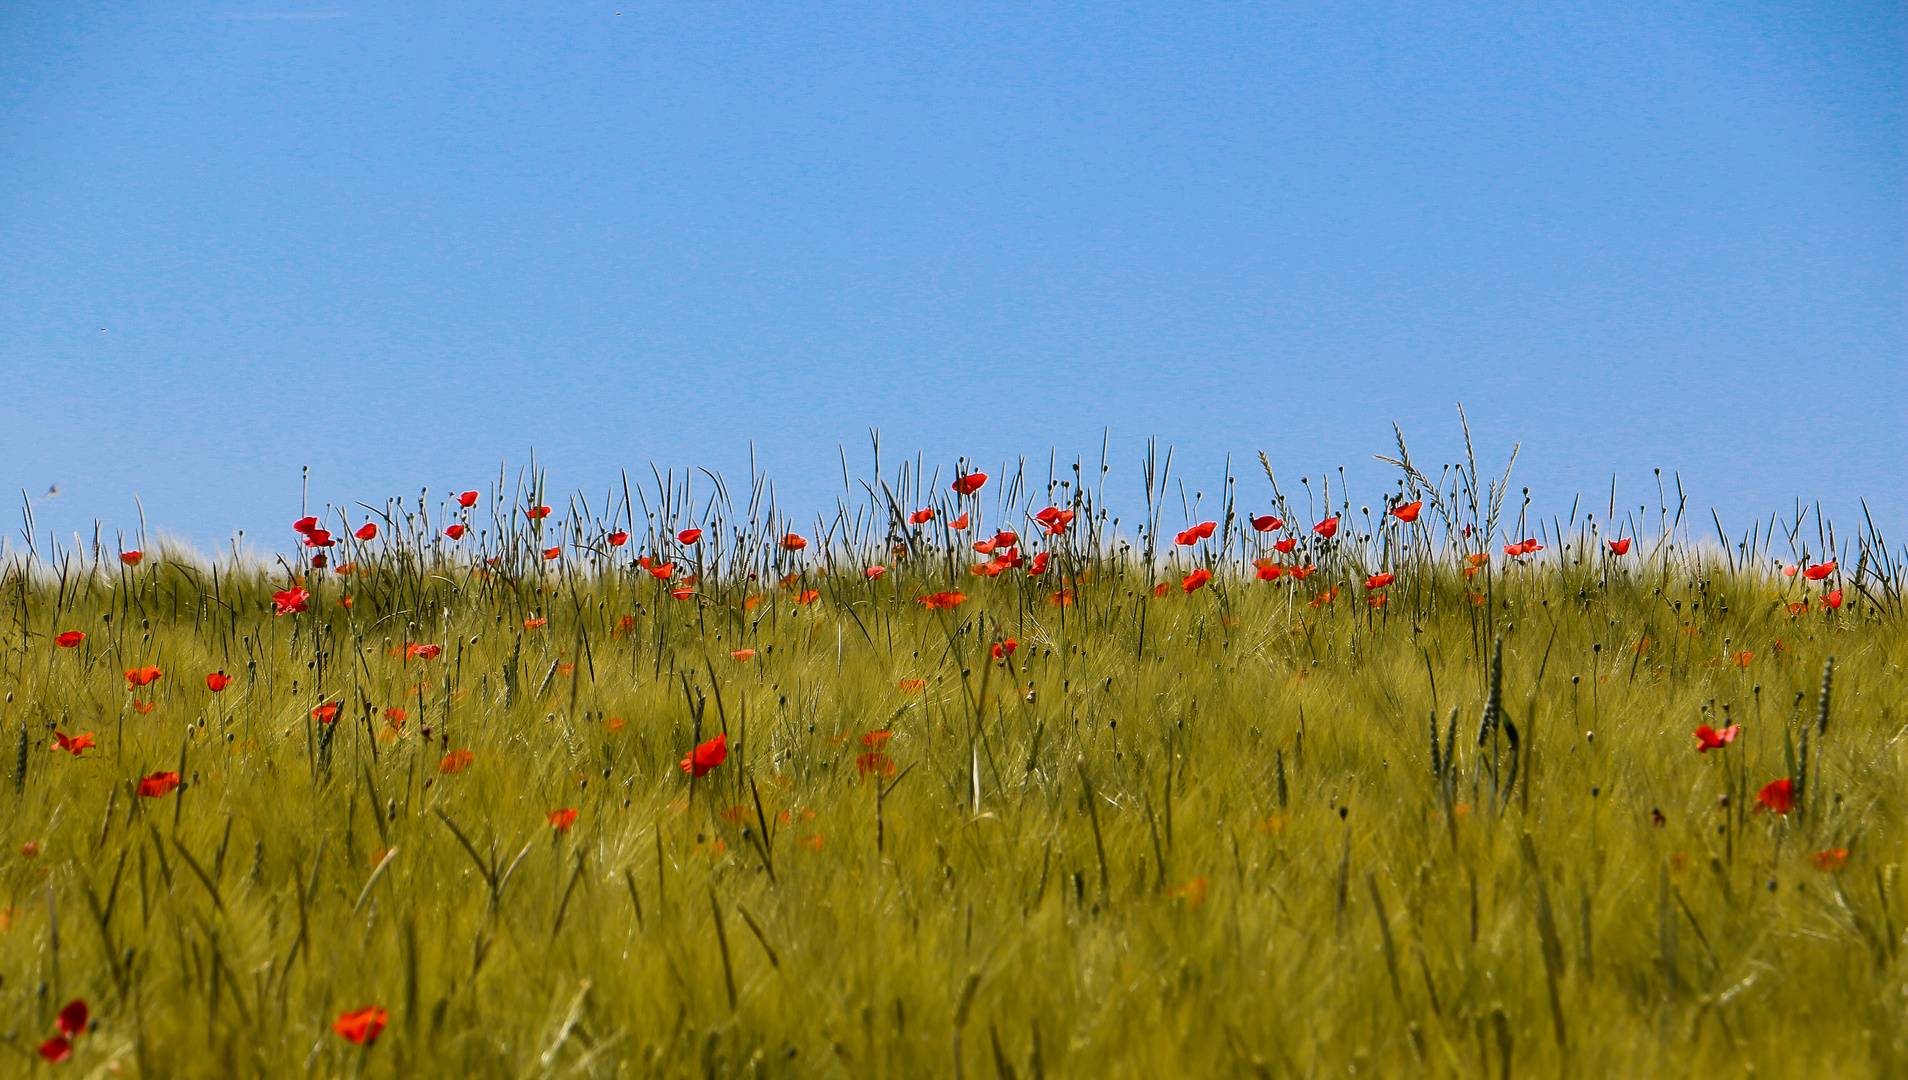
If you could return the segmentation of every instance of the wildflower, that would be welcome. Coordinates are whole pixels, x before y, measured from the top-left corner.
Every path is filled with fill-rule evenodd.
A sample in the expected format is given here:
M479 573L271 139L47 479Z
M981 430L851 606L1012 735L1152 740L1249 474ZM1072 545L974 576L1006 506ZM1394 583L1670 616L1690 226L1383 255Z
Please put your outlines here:
M873 565L868 567L864 570L865 576L870 580L878 580L886 571L886 567L879 565Z
M1256 531L1267 532L1282 527L1285 522L1277 516L1268 514L1268 515L1250 518L1251 524Z
M699 778L722 763L726 758L728 750L726 733L718 733L715 737L697 746L691 754L680 762L683 771L691 773L692 777Z
M67 751L78 757L86 749L96 746L93 733L84 733L70 738L57 730L55 734L57 749Z
M795 598L795 602L800 605L808 605L812 604L819 598L820 594L819 590L807 590L799 593Z
M1838 589L1827 592L1822 601L1822 608L1827 609L1837 609L1842 606L1844 599L1842 590Z
M1735 654L1735 661L1739 667L1745 668L1749 667L1755 653L1748 651L1742 651Z
M75 630L61 633L54 638L55 644L62 648L73 648L82 642L86 636L83 632Z
M885 753L874 751L857 756L857 768L859 777L864 780L870 775L881 776L893 776L897 770L895 764Z
M1394 574L1387 572L1369 576L1364 584L1368 591L1386 588L1396 579Z
M561 809L545 813L546 817L558 833L568 833L579 813L577 809Z
M207 674L205 681L208 689L214 692L221 692L233 680L222 671Z
M306 611L310 597L309 592L299 586L289 589L275 592L272 597L275 617Z
M138 794L143 797L157 798L165 796L180 786L180 775L176 772L157 772L141 779L138 785Z
M311 710L311 715L325 725L335 721L341 708L341 702L323 702Z
M1167 894L1170 898L1185 900L1190 908L1197 908L1202 905L1207 896L1209 887L1208 879L1202 876L1194 879L1190 882L1170 888Z
M1787 612L1793 616L1803 614L1807 612L1809 607L1809 603L1805 600L1792 603L1787 606Z
M328 548L334 545L335 541L330 532L322 529L314 529L305 534L304 544L308 547L315 548Z
M420 644L406 643L406 658L436 659L442 652L442 646L435 643L424 643Z
M757 651L751 648L744 648L731 651L731 655L734 660L744 662L752 660L756 657Z
M969 516L965 511L962 514L948 523L950 528L957 531L969 528Z
M141 687L149 685L162 677L163 673L159 667L149 666L131 670L125 672L125 676L132 687Z
M1040 575L1046 572L1051 554L1045 551L1037 554L1027 568L1026 572L1031 575Z
M1067 530L1077 513L1071 510L1062 510L1049 506L1034 517L1043 524L1045 532L1049 535L1061 535Z
M318 527L319 519L315 516L307 516L299 519L293 523L292 528L300 534L309 534Z
M392 722L394 726L401 726L408 718L408 713L406 709L399 707L387 707L383 709L383 714L387 720Z
M363 526L354 532L354 536L361 541L368 541L374 539L377 534L377 527L375 523L368 522Z
M443 534L454 541L462 538L467 530L465 526L461 524L453 524L443 530Z
M988 479L987 474L976 472L957 477L950 486L953 491L962 496L970 496L980 489Z
M1167 594L1169 587L1168 583L1162 582L1155 586L1153 593L1154 598L1162 598Z
M957 591L945 591L916 599L930 610L947 610L958 606L966 599L965 595Z
M1787 777L1772 782L1763 787L1756 797L1761 805L1757 809L1758 814L1765 808L1777 814L1787 815L1794 807L1794 782Z
M1827 873L1837 871L1845 865L1849 854L1849 849L1845 847L1824 850L1813 853L1809 857L1809 862L1816 870Z
M1267 581L1275 581L1282 575L1283 571L1279 565L1268 563L1257 567L1255 572L1257 579Z
M541 550L542 558L547 561L559 559L561 556L561 547L551 547Z
M785 550L796 551L806 548L808 541L800 535L790 532L779 542Z
M1200 567L1182 579L1181 586L1184 592L1189 594L1204 586L1212 579L1213 575L1210 570Z
M908 515L908 522L912 525L919 525L931 521L935 516L936 512L933 507L927 507Z
M675 568L673 562L669 562L657 565L653 565L647 568L649 574L659 580L668 580L673 576Z
M1387 595L1383 594L1367 598L1368 607L1373 608L1377 608L1382 606L1386 603Z
M627 543L630 535L625 531L619 530L608 533L605 538L606 542L613 547L620 547Z
M134 710L142 715L149 713L156 707L156 703L149 701L138 701L136 700L131 703Z
M1296 538L1288 537L1273 544L1274 549L1282 554L1289 554L1294 550L1298 541Z
M1010 548L1018 543L1019 537L1013 530L1000 530L994 537L994 544L997 548L1006 547Z
M121 552L120 559L124 565L131 566L137 566L143 557L143 552L136 550Z
M311 562L311 566L315 569L324 569L327 565L328 559L327 555L320 553L312 557Z
M524 620L523 625L525 629L539 629L545 627L548 621L547 617L540 617Z
M1317 567L1308 565L1306 566L1294 566L1287 568L1287 571L1294 580L1303 580L1315 572Z
M1625 537L1615 540L1608 541L1609 550L1614 554L1620 556L1625 555L1629 552L1632 542L1631 538Z
M39 1045L38 1052L43 1059L50 1063L56 1064L64 1062L71 1057L72 1045L69 1039L63 1036L55 1036Z
M903 679L897 684L899 689L906 693L919 693L925 690L927 684L925 679Z
M1329 539L1334 536L1338 528L1339 519L1336 515L1314 525L1312 531L1321 537Z
M1420 515L1422 508L1422 500L1394 507L1390 512L1391 516L1404 523L1414 523Z
M56 1028L61 1034L70 1038L76 1038L86 1032L90 1016L89 1008L83 999L76 999L62 1008L56 1016Z
M341 1013L332 1026L334 1031L350 1042L366 1046L373 1045L386 1024L388 1016L387 1010L374 1006L368 1006L362 1009Z
M478 500L480 494L476 491L466 491L457 496L457 501L461 507L468 508L472 507Z
M1056 591L1049 599L1050 606L1062 607L1074 605L1075 599L1075 592L1071 589L1063 589Z
M1799 568L1795 566L1782 566L1781 570L1784 576L1791 578L1795 577Z
M1706 724L1700 726L1695 730L1694 735L1698 742L1697 750L1702 754L1711 749L1721 749L1731 743L1739 733L1739 725L1731 725L1718 732Z
M1335 601L1338 590L1336 586L1316 595L1310 602L1310 607L1319 608Z
M534 521L540 521L546 518L551 512L551 508L543 505L537 505L525 509L524 513L527 518Z
M1837 565L1834 560L1825 563L1809 566L1803 573L1808 580L1815 581L1823 580L1835 572Z
M465 770L474 760L475 755L472 751L465 749L457 749L449 752L441 759L438 767L440 774L447 775L455 774Z
M679 600L692 598L695 594L695 589L686 586L671 590L671 597Z
M1187 530L1176 535L1175 543L1182 546L1190 546L1195 544L1201 539L1210 539L1217 527L1217 523L1209 521L1198 524Z
M865 733L861 738L861 743L876 750L883 750L892 735L892 730L881 730Z
M618 622L612 631L612 637L618 637L625 636L634 629L635 623L633 615L625 614Z
M976 553L986 555L992 554L996 546L995 542L991 539L974 542L971 546Z
M811 834L798 837L797 842L817 853L821 850L824 842L824 837L819 834Z
M1011 656L1018 648L1018 641L1010 637L1003 642L996 643L992 646L991 653L993 659L1001 660Z

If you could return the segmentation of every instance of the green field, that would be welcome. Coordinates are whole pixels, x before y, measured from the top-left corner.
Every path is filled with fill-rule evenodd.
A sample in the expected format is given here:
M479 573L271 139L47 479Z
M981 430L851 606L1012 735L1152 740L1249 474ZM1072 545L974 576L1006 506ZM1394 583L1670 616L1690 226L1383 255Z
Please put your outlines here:
M1337 534L1318 536L1315 513L1230 480L1204 515L1151 468L1146 518L1115 524L1089 485L997 477L966 496L904 468L826 521L785 522L756 483L745 500L662 477L642 499L572 500L539 520L540 488L486 490L473 508L395 500L383 516L319 514L331 548L284 533L283 560L44 548L15 558L0 585L8 814L0 959L7 1075L624 1077L1901 1076L1908 1068L1903 969L1904 633L1898 567L1871 528L1846 551L1815 521L1718 541L1673 507L1530 523L1474 470L1407 476L1402 491L1362 512L1339 497ZM59 1065L40 1059L61 1007L80 998L93 1018ZM697 779L679 763L721 733L727 756ZM1740 729L1730 744L1698 754L1697 726ZM1030 515L1052 504L1078 513L1052 534ZM389 1025L369 1035L341 1014L382 1008ZM1409 498L1424 505L1411 524L1385 512ZM975 553L1004 523L1017 542Z

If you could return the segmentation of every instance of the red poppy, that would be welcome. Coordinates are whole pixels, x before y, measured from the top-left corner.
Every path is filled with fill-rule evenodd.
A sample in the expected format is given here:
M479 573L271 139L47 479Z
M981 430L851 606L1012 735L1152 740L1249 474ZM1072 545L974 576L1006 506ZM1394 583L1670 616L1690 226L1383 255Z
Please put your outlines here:
M1817 870L1823 872L1833 872L1839 870L1846 864L1850 850L1844 847L1824 850L1813 853L1809 857L1810 864Z
M180 775L176 772L157 772L141 779L138 786L138 795L145 797L163 797L180 786Z
M1314 525L1312 531L1323 538L1330 538L1334 536L1338 528L1339 518L1335 516L1324 520Z
M398 707L385 707L382 714L396 726L402 725L408 718L408 713L406 709Z
M1047 570L1050 557L1050 553L1042 552L1037 554L1027 568L1027 573L1034 575L1044 574Z
M1182 885L1172 887L1166 893L1171 898L1185 900L1190 908L1199 908L1207 897L1209 889L1208 879L1202 876Z
M1544 546L1535 539L1526 539L1520 544L1522 554L1530 554L1544 550Z
M1075 599L1075 592L1071 589L1062 589L1051 595L1048 602L1051 606L1062 607L1074 605Z
M281 616L307 610L310 595L308 591L299 586L273 593L274 615Z
M226 688L233 680L222 671L207 674L205 681L208 689L214 692L219 692Z
M677 533L676 537L679 543L686 545L693 545L699 542L703 534L703 530L696 528L690 528Z
M1168 583L1162 582L1155 586L1152 594L1154 598L1162 598L1167 595L1170 586Z
M50 1063L58 1064L68 1060L72 1053L72 1043L64 1036L55 1036L39 1045L38 1050L41 1057Z
M1799 568L1795 566L1784 566L1782 570L1783 575L1792 579L1797 573Z
M1287 572L1292 576L1294 580L1303 580L1315 572L1316 566L1293 566L1287 568Z
M1806 613L1809 607L1809 603L1805 600L1789 604L1787 608L1788 612L1793 616Z
M731 653L732 658L738 661L749 661L754 659L757 654L756 650L748 648L733 650Z
M683 770L696 778L700 778L725 760L728 752L726 733L719 733L713 738L697 746L691 754L683 759L680 764Z
M526 517L531 520L541 520L546 518L551 512L550 506L538 505L526 508L524 512Z
M802 605L808 605L812 604L819 598L820 594L819 590L807 590L799 593L795 598L796 603Z
M475 756L472 751L465 749L457 749L449 752L440 760L439 767L440 774L448 775L460 772L468 768L473 761Z
M1294 538L1289 537L1276 542L1273 546L1276 551L1285 554L1291 553L1295 548L1298 541Z
M547 617L538 617L540 618L525 619L523 625L525 629L539 629L545 627L548 621Z
M560 833L567 833L574 823L578 815L579 811L575 809L562 809L554 811L547 812L546 816L553 827Z
M886 567L878 565L874 565L866 568L864 572L867 578L871 580L879 579L886 571Z
M864 780L869 776L893 776L897 770L894 762L884 753L877 751L862 754L857 757L857 768L859 777Z
M791 532L784 537L780 543L785 550L794 551L805 549L808 543L806 539L797 534Z
M1836 609L1842 606L1844 599L1842 589L1830 590L1824 597L1822 603L1824 609Z
M322 569L326 567L328 562L327 555L320 553L312 557L311 562L311 566L316 569Z
M551 547L542 550L542 558L547 561L560 559L561 555L561 547Z
M966 599L965 595L957 591L946 591L918 598L918 601L930 609L951 609L958 606Z
M920 525L932 520L935 516L936 510L931 507L927 507L908 515L908 522L912 525Z
M1365 585L1368 590L1382 589L1392 584L1395 579L1395 574L1387 572L1374 575L1367 578Z
M156 706L156 702L134 700L131 704L135 711L143 715L151 712Z
M308 534L318 527L319 519L315 516L307 516L299 519L293 523L292 528L302 534Z
M969 516L964 511L961 515L949 522L949 527L954 530L964 530L969 527Z
M897 685L900 690L907 693L918 693L924 691L927 685L925 679L902 679Z
M1749 651L1742 651L1735 654L1735 660L1739 667L1746 668L1750 666L1754 653Z
M341 702L325 702L311 709L311 715L325 725L335 721L341 708Z
M74 630L61 633L54 638L55 644L63 648L74 648L85 639L86 635L82 632Z
M972 548L975 552L985 555L992 554L996 546L995 541L991 540L986 540L978 541L972 544Z
M988 478L986 474L976 472L957 477L949 487L959 495L968 496L979 490L986 482Z
M1422 509L1422 501L1416 501L1393 508L1390 512L1391 516L1404 523L1414 523L1418 518Z
M1319 608L1335 601L1338 590L1336 586L1316 595L1310 602L1310 607Z
M159 667L152 666L125 671L125 676L132 687L141 687L146 686L158 680L164 674Z
M1838 564L1832 560L1825 563L1809 566L1804 572L1804 576L1809 580L1822 580L1834 573Z
M1212 579L1213 575L1209 569L1199 568L1189 575L1183 578L1181 585L1183 591L1189 594L1204 586Z
M368 1006L362 1009L341 1013L332 1026L334 1031L352 1043L368 1046L373 1045L386 1024L388 1017L387 1010L374 1006Z
M892 730L879 730L866 733L860 738L862 743L876 750L883 750L892 735Z
M1048 507L1035 516L1036 520L1042 522L1048 535L1060 535L1064 533L1076 516L1076 512L1072 510L1063 510L1053 507Z
M1762 788L1756 797L1761 806L1756 809L1758 813L1765 808L1776 813L1786 815L1794 808L1794 785L1792 779L1784 778L1772 782Z
M626 544L629 538L629 534L625 531L618 531L607 534L605 538L608 544L613 547L618 547Z
M1625 537L1617 540L1608 541L1609 548L1612 553L1619 556L1626 555L1630 550L1632 542L1632 538Z
M1694 736L1698 742L1697 750L1702 754L1711 749L1721 749L1733 741L1739 733L1739 725L1731 725L1718 732L1705 724L1695 729Z
M453 540L461 539L467 530L465 526L461 524L453 524L443 530L445 536Z
M143 552L136 550L121 552L120 559L125 565L132 566L137 566L143 557Z
M1256 576L1259 580L1274 581L1280 577L1283 571L1279 565L1269 563L1256 567Z
M375 523L368 522L363 526L354 532L354 536L361 541L368 541L374 539L377 534L377 527Z
M94 735L90 733L84 733L73 737L69 737L56 730L55 735L58 749L67 751L77 756L81 754L86 749L95 747Z
M1383 606L1388 598L1386 594L1381 594L1374 597L1369 597L1367 601L1368 607L1375 608Z
M991 651L992 657L997 660L1004 659L1011 656L1018 648L1017 640L1010 638L1002 642L994 644Z
M1251 524L1256 531L1265 532L1271 531L1282 527L1284 523L1282 519L1274 515L1267 515L1251 518Z
M675 570L673 562L649 566L648 571L652 577L661 580L668 580L672 578Z
M676 589L672 589L670 594L674 598L679 600L691 598L695 595L694 589L690 587L685 586Z
M442 652L442 645L435 643L406 643L406 658L436 659Z
M76 999L62 1008L56 1017L56 1028L61 1034L75 1039L87 1030L90 1014L88 1006L83 999Z

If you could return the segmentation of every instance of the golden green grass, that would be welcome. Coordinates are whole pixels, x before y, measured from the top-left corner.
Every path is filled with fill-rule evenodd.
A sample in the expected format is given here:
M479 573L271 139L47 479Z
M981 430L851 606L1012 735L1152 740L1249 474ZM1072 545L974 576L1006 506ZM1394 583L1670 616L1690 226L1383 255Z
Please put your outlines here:
M1393 526L1306 547L1321 569L1304 583L1256 581L1246 561L1264 540L1228 521L1212 584L1189 593L1105 540L1060 542L1048 576L973 577L938 525L898 562L876 528L885 577L819 541L794 588L776 582L798 559L750 534L682 600L612 547L544 564L510 528L493 567L417 539L350 545L351 574L149 558L136 568L54 559L0 587L6 754L0 797L8 799L0 969L8 1074L169 1077L526 1076L1889 1076L1908 1070L1903 973L1903 626L1887 581L1833 610L1787 608L1822 588L1662 542L1619 560L1583 531L1518 566L1498 555L1468 580L1458 554ZM89 1001L97 1022L63 1065L41 1064L36 1049L69 999ZM390 1026L367 1048L331 1030L342 1011L385 1007ZM693 785L676 763L720 729L730 756ZM1792 814L1755 813L1762 785L1800 773ZM311 591L309 611L275 617L271 597L295 570ZM1500 638L1502 724L1477 744ZM1732 746L1698 755L1692 730L1741 724ZM161 798L136 795L139 777L176 769L186 784ZM1362 579L1382 564L1399 575L1375 609ZM857 767L879 730L895 774ZM98 740L78 758L53 746L55 731ZM966 602L932 611L915 598L953 587ZM124 671L150 665L164 677L130 693ZM1844 865L1818 870L1811 856L1844 847ZM462 772L439 771L453 749L475 755ZM1006 637L1019 643L1008 665L987 656Z

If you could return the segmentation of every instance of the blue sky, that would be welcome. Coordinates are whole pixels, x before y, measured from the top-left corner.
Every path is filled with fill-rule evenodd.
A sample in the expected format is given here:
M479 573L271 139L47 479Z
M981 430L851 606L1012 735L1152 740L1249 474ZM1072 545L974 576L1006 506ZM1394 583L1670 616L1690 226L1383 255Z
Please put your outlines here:
M544 3L362 4L349 0L70 4L15 0L0 15L0 490L62 493L35 506L42 534L136 527L135 495L151 524L210 548L240 529L279 543L310 463L315 500L351 501L472 486L536 452L554 487L602 492L626 466L746 470L750 443L788 506L822 508L840 488L839 446L864 463L868 429L935 462L1096 454L1108 430L1115 492L1134 481L1147 436L1172 444L1189 483L1214 488L1222 461L1264 451L1291 477L1342 465L1375 495L1396 420L1424 462L1455 460L1463 400L1487 462L1524 443L1516 482L1564 512L1574 495L1654 505L1654 468L1680 472L1696 507L1715 506L1730 529L1807 498L1847 518L1863 496L1898 543L1908 524L1898 471L1908 445L1908 349L1904 349L1903 15L1887 4L1305 5ZM1265 486L1240 467L1249 503Z

